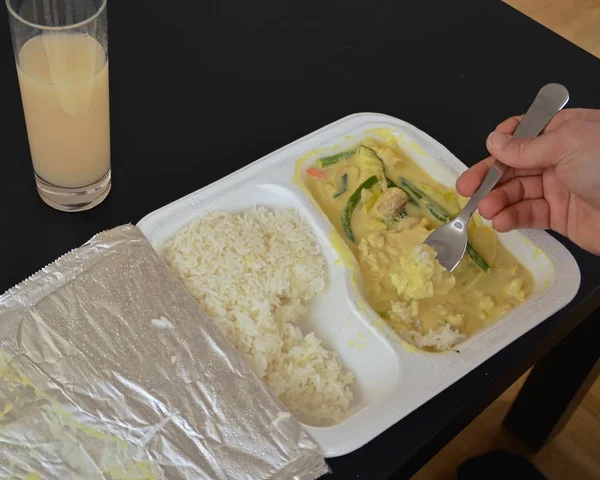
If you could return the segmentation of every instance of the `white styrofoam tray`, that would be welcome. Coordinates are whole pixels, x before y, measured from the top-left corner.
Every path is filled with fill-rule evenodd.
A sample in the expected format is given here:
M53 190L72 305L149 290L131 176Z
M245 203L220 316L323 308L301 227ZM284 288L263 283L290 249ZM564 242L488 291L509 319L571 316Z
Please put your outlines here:
M360 447L439 393L504 347L566 305L576 295L580 282L580 273L574 258L562 244L543 231L521 231L500 235L500 240L533 274L536 285L532 296L505 317L458 345L457 352L427 353L405 348L396 335L368 305L361 293L360 278L355 264L340 262L342 240L318 206L293 178L298 163L300 175L316 158L352 147L376 129L388 129L411 158L440 183L451 187L466 166L434 139L406 122L380 114L362 113L346 117L266 156L214 183L147 215L138 225L159 254L166 241L190 220L209 210L237 211L256 205L278 208L294 207L310 223L323 249L329 268L327 290L312 302L308 318L300 328L306 332L313 329L326 346L339 352L346 367L355 372L354 402L346 417L338 424L328 427L304 426L321 448L326 457L340 456Z

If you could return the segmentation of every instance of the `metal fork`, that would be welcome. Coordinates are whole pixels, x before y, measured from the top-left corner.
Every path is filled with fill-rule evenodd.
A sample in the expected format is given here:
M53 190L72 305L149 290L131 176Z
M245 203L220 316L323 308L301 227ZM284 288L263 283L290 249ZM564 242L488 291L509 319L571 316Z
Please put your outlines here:
M433 231L427 238L424 243L436 249L438 262L448 270L452 271L456 268L465 254L468 238L467 226L471 217L476 210L480 202L496 185L503 176L508 167L496 159L480 186L457 217ZM532 104L514 132L513 136L517 138L532 138L537 136L547 125L556 114L565 106L569 99L569 94L566 88L560 84L552 83L542 87Z

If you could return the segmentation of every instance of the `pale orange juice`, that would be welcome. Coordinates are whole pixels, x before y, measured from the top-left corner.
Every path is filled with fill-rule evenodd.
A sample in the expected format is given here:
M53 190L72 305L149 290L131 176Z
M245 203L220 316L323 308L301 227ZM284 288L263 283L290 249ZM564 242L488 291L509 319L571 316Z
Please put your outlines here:
M108 61L104 50L98 41L87 35L74 33L46 32L27 41L19 51L17 69L33 165L36 174L44 180L59 187L74 188L92 184L104 176L110 168L109 95Z

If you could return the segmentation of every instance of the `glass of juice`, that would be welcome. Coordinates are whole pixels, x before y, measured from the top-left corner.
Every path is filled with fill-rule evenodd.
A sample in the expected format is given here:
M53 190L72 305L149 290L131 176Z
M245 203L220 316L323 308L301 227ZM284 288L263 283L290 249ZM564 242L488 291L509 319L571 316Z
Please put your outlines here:
M40 196L51 207L64 211L80 211L90 209L104 200L111 189L108 50L106 0L6 0L13 46L36 185Z

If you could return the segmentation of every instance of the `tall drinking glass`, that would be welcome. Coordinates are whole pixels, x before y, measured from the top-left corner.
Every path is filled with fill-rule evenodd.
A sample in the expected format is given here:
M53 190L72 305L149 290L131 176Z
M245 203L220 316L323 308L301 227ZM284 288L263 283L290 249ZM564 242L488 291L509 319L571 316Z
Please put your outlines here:
M44 202L60 211L80 211L94 207L107 197L111 187L108 51L106 0L6 0L18 76L37 190Z

